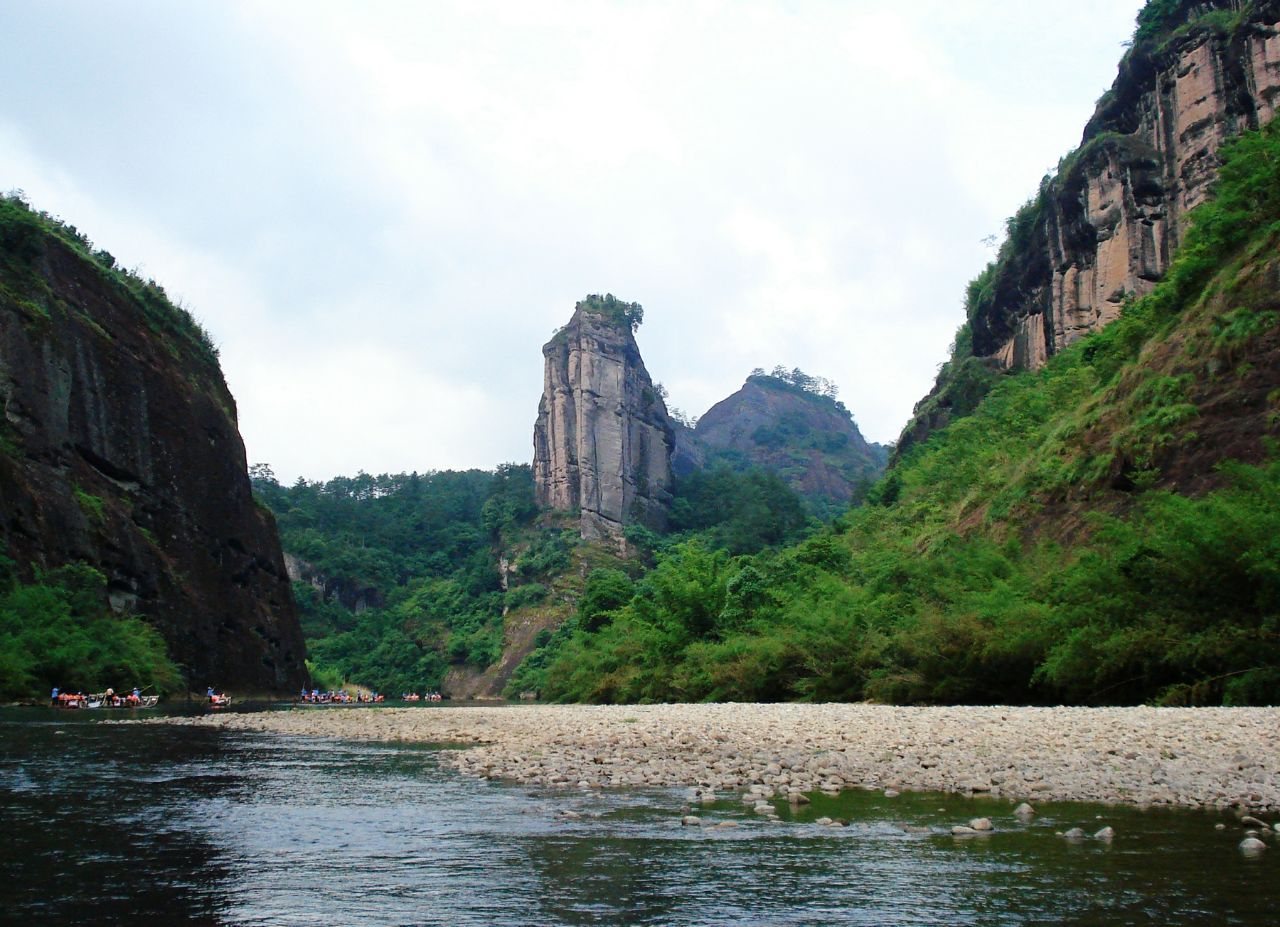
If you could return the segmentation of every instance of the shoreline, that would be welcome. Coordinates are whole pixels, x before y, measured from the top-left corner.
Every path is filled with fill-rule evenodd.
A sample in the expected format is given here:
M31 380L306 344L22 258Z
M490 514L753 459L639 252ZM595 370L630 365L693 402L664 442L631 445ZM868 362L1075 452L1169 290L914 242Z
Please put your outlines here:
M551 787L687 787L727 793L759 786L781 795L863 788L984 794L1016 801L1082 801L1216 809L1280 810L1280 708L1148 708L896 707L865 704L729 703L631 706L529 705L253 712L141 721L357 740L466 745L441 757L444 763L466 775Z

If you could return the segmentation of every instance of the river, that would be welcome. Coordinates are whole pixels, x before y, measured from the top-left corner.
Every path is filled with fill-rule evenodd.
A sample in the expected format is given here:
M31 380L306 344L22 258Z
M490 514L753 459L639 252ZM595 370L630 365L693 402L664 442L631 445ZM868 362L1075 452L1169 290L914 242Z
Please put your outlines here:
M547 792L462 777L439 764L440 749L231 732L206 727L105 724L99 714L4 708L0 713L0 921L7 923L181 923L241 925L774 925L1275 924L1280 917L1280 847L1250 858L1235 849L1243 832L1227 815L1074 804L1043 805L1027 825L1012 818L1010 802L953 795L850 792L835 798L820 795L794 813L783 802L777 823L759 819L733 797L693 812L710 821L737 820L736 828L680 827L683 792ZM1113 843L1065 841L1054 833L1078 825L1091 833L1106 823L1118 832ZM989 815L998 828L991 836L954 838L948 827ZM849 821L845 828L814 825L822 815ZM931 833L905 833L902 824L931 828Z

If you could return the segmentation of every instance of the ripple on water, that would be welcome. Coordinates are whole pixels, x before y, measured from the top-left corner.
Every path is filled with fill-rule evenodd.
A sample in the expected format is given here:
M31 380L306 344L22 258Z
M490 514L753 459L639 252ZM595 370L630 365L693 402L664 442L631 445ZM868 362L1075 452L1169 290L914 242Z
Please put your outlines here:
M57 737L49 724L10 724L0 742L0 808L6 827L0 907L17 919L109 923L159 918L239 924L817 924L1270 923L1279 850L1252 861L1237 854L1238 826L1217 833L1208 814L1046 804L1029 823L1016 820L1008 803L943 795L886 797L866 792L822 796L796 811L779 802L776 823L752 814L732 794L693 812L709 823L738 820L736 829L679 826L683 794L671 791L593 792L533 790L462 778L443 766L428 748L212 731L204 728L73 724ZM1079 825L1092 834L1100 815L1119 832L1114 843L1064 841L1054 832ZM977 816L991 816L998 830L987 837L955 839L948 828ZM844 818L847 827L818 827L820 817Z

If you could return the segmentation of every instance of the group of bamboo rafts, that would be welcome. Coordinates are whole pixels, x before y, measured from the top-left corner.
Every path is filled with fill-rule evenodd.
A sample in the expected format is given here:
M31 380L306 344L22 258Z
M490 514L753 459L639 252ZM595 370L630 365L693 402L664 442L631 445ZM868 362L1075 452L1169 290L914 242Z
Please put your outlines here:
M159 695L143 695L137 687L127 695L118 694L109 688L104 692L89 694L63 692L56 688L52 691L51 700L53 707L69 709L134 708L152 708L159 702Z
M379 693L359 691L350 693L345 690L322 692L316 689L308 690L304 689L300 692L299 701L308 704L339 704L380 703L385 700L385 696Z
M152 708L158 704L159 696L154 694L144 695L141 690L135 687L130 694L120 694L109 688L103 692L90 694L64 692L57 688L52 689L51 702L53 707L68 709L131 709ZM224 693L215 692L211 687L206 695L210 708L222 708L231 704L231 697Z

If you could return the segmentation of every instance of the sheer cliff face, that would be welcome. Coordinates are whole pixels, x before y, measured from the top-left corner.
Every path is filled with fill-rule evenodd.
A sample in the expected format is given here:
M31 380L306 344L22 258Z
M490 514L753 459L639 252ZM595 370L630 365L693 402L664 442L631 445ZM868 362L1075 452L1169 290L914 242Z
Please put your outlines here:
M1228 16L1241 6L1236 0L1184 3L1181 34L1139 43L1121 65L1118 78L1086 128L1082 146L1043 192L1031 216L1025 240L1002 258L993 282L993 298L972 318L975 356L991 358L1003 368L1039 368L1052 354L1117 318L1127 297L1144 294L1161 278L1185 231L1188 212L1203 201L1216 176L1217 150L1231 136L1271 120L1280 94L1280 1L1255 2L1236 24Z
M534 478L539 505L555 510L580 512L582 533L587 539L620 538L625 525L637 523L659 530L665 527L671 482L672 426L662 398L657 392L643 364L629 322L617 315L593 310L587 302L579 304L569 324L544 346L545 369L544 386L534 433Z
M143 299L88 257L34 224L5 222L0 233L0 403L0 546L29 580L41 569L82 560L106 574L112 608L138 614L158 627L192 686L216 685L251 691L289 690L305 681L304 646L272 517L254 504L232 401L215 360L157 299Z

